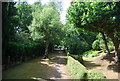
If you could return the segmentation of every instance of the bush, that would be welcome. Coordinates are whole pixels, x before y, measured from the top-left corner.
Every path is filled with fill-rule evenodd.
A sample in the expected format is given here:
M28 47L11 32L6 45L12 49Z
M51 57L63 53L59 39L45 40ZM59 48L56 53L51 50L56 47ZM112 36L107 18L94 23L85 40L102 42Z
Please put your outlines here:
M39 56L44 54L44 48L45 50L44 43L40 42L42 43L34 42L36 41L32 41L28 42L8 42L8 44L6 49L7 53L3 55L4 57L2 58L7 60L3 60L3 65L4 65L8 66L9 64L9 66L15 64L13 65L20 63L33 59Z
M107 39L107 43L109 50L109 51L113 51L114 50L114 46L112 41L109 39ZM101 48L103 52L107 52L106 51L105 45L103 40L100 40L100 46L99 44L100 48L100 50Z
M92 45L92 48L96 50L100 50L100 44L99 40L95 40Z
M98 46L98 48L100 47L101 50L102 50L103 52L106 52L105 43L104 43L103 37L100 32L100 33L96 36L97 40L94 41L92 47L93 47L93 49L99 50L95 48ZM114 46L113 43L110 38L106 37L107 45L108 45L109 51L113 51L114 50ZM98 41L99 40L99 41ZM99 46L98 45L99 45Z
M94 57L99 56L98 51L92 50L90 50L83 53L84 58L85 57L90 58Z
M109 50L112 51L114 50L114 46L112 41L110 40L108 43Z
M96 70L90 71L89 71L79 62L70 56L68 56L67 66L68 70L70 73L71 79L74 79L73 81L75 80L76 81L75 79L80 79L84 80L83 79L86 81L104 81L105 80L106 81L106 77L104 76L102 72Z
M104 76L103 73L97 70L93 70L88 72L88 77L87 77L88 79L102 79L101 81L103 81L103 79L106 79L106 76ZM99 80L100 81L100 80Z
M80 42L70 43L70 45L68 47L68 51L72 54L79 54L84 52L89 49L90 49L90 48L87 42L83 41L78 41ZM73 42L74 42L74 41L73 40Z

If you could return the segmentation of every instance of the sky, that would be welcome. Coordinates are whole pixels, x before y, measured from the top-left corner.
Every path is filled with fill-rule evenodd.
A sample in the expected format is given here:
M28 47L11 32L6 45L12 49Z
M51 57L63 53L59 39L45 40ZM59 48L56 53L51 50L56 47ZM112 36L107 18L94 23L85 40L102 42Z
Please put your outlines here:
M63 10L63 12L61 14L61 22L64 23L66 22L66 17L65 17L67 13L67 9L70 5L71 0L63 0L63 6L62 4Z
M64 25L66 21L66 14L67 12L66 11L70 4L71 0L58 0L63 2L62 7L63 7L63 11L61 12L60 13L60 17L61 19L60 20ZM46 4L50 1L55 1L53 0L40 0L41 1L42 4ZM34 2L39 1L39 0L26 0L29 4L33 4ZM13 0L16 1L20 1L18 0ZM25 0L23 0L23 1L24 1Z

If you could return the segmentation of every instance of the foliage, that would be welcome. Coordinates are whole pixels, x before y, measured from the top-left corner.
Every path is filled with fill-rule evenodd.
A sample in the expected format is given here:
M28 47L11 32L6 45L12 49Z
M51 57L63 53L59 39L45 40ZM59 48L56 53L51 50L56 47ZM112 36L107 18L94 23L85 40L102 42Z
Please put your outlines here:
M16 30L20 32L20 31L24 31L28 32L28 30L27 26L29 26L32 20L32 10L31 5L30 5L26 2L21 2L23 3L19 3L16 5L17 11L17 15L16 16L18 23L16 23L17 25Z
M105 52L106 50L105 46L104 41L101 34L100 33L96 36L96 40L93 42L92 47L93 49L97 50L101 50ZM108 46L110 51L114 50L113 42L112 42L110 38L107 37L106 39L107 43Z
M109 39L109 42L108 43L110 51L113 51L115 49L114 46L113 42Z
M95 40L92 45L92 48L96 50L100 50L100 44L99 40Z
M60 16L57 10L54 6L48 5L44 5L43 7L37 8L42 4L34 4L37 5L33 7L38 7L33 11L35 12L32 12L33 19L31 24L32 25L28 26L28 28L31 34L31 36L33 39L34 40L41 40L45 42L45 51L44 58L47 58L48 56L48 51L50 44L52 45L55 43L53 42L58 42L60 39L62 31L61 32L62 23L60 21Z
M63 28L64 33L65 31L65 35L63 36L65 36L63 40L62 39L62 44L66 46L68 48L68 52L72 53L73 54L78 54L82 53L87 50L93 48L91 46L93 41L95 40L95 35L96 37L95 33L86 31L85 30L81 30L77 28L75 28L72 24L69 23L65 24L65 26Z
M38 9L38 7L36 11L32 13L33 17L33 19L32 24L28 27L31 33L31 35L33 38L34 39L42 39L42 38L46 40L53 41L51 40L56 40L53 38L58 37L58 34L60 30L61 24L59 21L59 15L56 9L55 9L51 6L46 6L42 9ZM54 16L53 14L54 12Z
M119 16L118 11L117 13L118 8L117 7L119 6L116 6L120 3L110 2L112 3L105 2L107 3L97 2L87 2L89 3L81 2L82 3L77 2L76 3L72 3L68 10L68 17L67 17L70 22L72 22L75 26L89 30L97 31L95 30L101 31L105 31L106 33L111 31L115 31L112 29L116 29L120 26L117 24L115 24L119 26L117 27L115 27L113 26L118 18L115 16ZM91 29L88 29L89 28Z
M3 59L6 59L7 53L8 42L14 39L15 31L14 29L16 25L15 23L16 21L15 15L16 17L17 12L16 8L13 6L17 3L11 2L3 2L2 5L2 21L5 21L3 22L2 23L2 55ZM4 65L5 61L5 60L2 61Z
M84 58L85 57L90 58L94 57L99 56L98 51L92 50L90 50L83 53Z
M89 71L88 74L88 79L94 79L89 81L99 81L97 80L102 81L107 81L106 78L107 77L103 75L103 73L97 70L91 70L93 71Z
M86 79L86 78L87 74L86 76L87 73L87 69L80 63L76 60L69 56L68 57L67 66L68 70L70 73L70 75L72 79Z
M17 11L15 7L13 6L17 3L11 2L3 2L2 5L3 5L2 8L2 20L5 22L3 23L2 24L3 29L2 27L2 33L5 33L2 35L2 39L4 44L3 46L4 46L8 43L7 42L13 39L15 32L14 27L16 26L15 21L16 23L16 18L15 17L17 13ZM14 13L13 14L13 12L14 12Z
M43 49L44 51L44 42L40 41L39 42L39 43L35 41L33 41L30 37L28 30L26 27L31 23L32 18L31 14L32 10L31 11L31 6L29 5L25 2L16 4L15 2L3 2L2 5L2 9L3 15L2 13L2 18L4 22L2 23L3 27L3 40L2 38L3 42L2 41L3 45L3 65L7 67L2 67L4 68L8 67L7 66L15 64L24 62L25 61L29 60L43 54L44 53Z
M71 57L78 61L82 64L84 65L84 61L83 60L82 55L76 55L78 56L70 55Z
M7 54L6 58L10 57L8 58L10 58L9 62L6 60L6 63L10 63L12 64L12 62L17 62L15 63L20 62L18 63L22 62L32 59L38 56L40 56L40 54L43 55L44 53L43 49L44 51L44 45L41 41L41 43L37 43L33 41L30 42L25 43L15 42L10 42L8 43Z
M118 2L109 2L111 3L107 2L103 3L104 2L72 2L70 8L69 6L67 13L68 11L67 17L68 21L73 24L75 25L73 26L80 28L91 31L101 32L105 33L108 37L110 37L114 45L115 49L116 60L117 62L120 60L119 51L120 46L119 48L119 46L120 42L117 37L119 36L115 36L116 32L120 32L120 22L119 24L120 18L120 2L116 3Z

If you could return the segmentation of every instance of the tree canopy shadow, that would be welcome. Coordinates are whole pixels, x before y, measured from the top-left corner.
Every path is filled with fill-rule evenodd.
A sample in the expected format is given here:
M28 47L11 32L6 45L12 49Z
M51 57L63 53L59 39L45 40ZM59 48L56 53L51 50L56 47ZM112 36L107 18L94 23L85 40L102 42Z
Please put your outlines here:
M116 72L120 73L120 69L118 68L120 68L120 64L110 64L112 65L108 65L107 69L110 70L114 70L112 71Z
M51 62L55 62L54 63L66 65L67 63L67 56L64 55L66 54L62 53L64 52L58 51L53 57L49 58Z
M101 65L94 63L91 61L84 61L84 66L88 69L93 69L93 68L101 66Z
M110 63L112 63L108 65L107 68L109 70L114 70L112 71L120 73L120 68L119 70L120 66L120 63L116 64L115 61L115 53L113 51L112 53L104 55L101 57L101 60L105 60L109 62Z
M111 62L111 64L107 66L107 69L110 70L114 70L112 71L120 73L120 68L119 70L120 66L120 63L116 64L115 61L115 53L113 52L114 53L107 54L103 56L102 56L101 60L105 60L109 62L110 64ZM112 62L113 62L114 63L112 63Z
M47 63L44 61L40 59L35 59L35 60L31 62L31 61L17 66L9 69L3 72L2 78L5 79L17 79L15 80L19 79L23 80L21 79L32 79L32 77L36 78L37 79L38 78L49 79L53 77L56 78L61 78L61 73L54 68L53 66L48 63Z
M109 63L113 62L111 61L115 62L115 53L111 53L109 54L103 55L101 59L101 60L105 60L110 62Z

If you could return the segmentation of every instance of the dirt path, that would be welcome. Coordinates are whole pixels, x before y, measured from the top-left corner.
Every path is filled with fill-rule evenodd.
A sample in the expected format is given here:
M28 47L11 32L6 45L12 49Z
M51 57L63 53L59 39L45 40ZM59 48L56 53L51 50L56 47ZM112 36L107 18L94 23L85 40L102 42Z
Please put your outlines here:
M42 57L40 57L38 58L24 63L12 68L10 68L7 70L3 72L3 77L1 78L6 79L35 79L41 81L48 81L45 79L53 79L50 81L54 80L52 81L71 81L67 79L70 79L70 77L66 67L67 60L67 56L64 56L64 53L60 52L58 52L60 53L56 52L54 53L49 54L50 58L48 59L42 59Z
M118 70L118 65L114 63L114 54L112 53L111 55L107 55L104 53L102 54L100 54L100 56L92 58L84 58L86 67L88 70L100 70L107 78L108 79L120 79L120 76L119 78L118 73L120 73L119 68Z
M54 67L53 73L53 77L49 78L51 79L55 79L55 81L60 81L61 79L65 81L71 81L69 80L70 78L69 72L68 72L66 67L67 61L67 56L64 56L64 53L60 51L59 52L59 56L57 58L53 59L50 60L54 63L53 69Z

